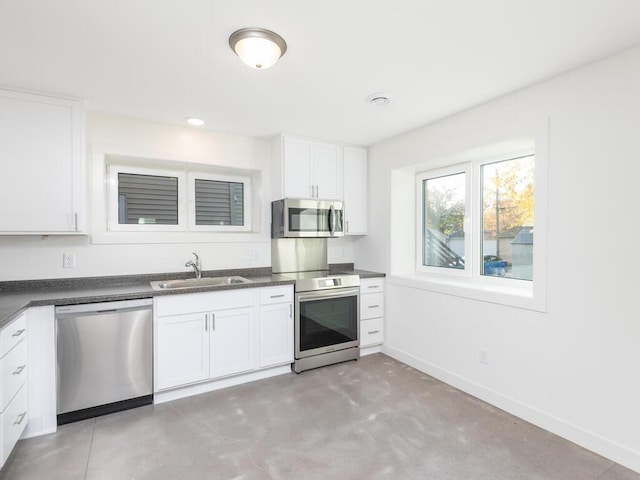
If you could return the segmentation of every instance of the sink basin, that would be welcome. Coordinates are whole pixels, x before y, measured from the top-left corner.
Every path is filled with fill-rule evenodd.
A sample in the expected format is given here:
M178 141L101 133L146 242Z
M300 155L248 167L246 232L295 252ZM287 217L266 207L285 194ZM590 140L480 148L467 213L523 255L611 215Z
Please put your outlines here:
M220 277L205 277L198 279L194 278L158 281L149 282L154 290L168 290L183 289L203 287L220 286L240 284L250 283L252 281L240 276L224 276Z

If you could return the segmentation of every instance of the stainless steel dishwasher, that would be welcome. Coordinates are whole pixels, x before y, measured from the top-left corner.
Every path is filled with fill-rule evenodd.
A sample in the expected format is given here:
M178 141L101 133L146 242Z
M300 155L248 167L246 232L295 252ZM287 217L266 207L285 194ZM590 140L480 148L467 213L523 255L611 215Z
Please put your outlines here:
M58 425L153 403L152 303L152 299L142 299L56 307L57 365L57 421Z

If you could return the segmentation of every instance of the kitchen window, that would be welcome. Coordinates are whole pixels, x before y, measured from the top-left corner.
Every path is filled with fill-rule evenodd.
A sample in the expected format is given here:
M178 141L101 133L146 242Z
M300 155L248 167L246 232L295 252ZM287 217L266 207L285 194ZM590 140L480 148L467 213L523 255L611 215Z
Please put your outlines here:
M417 177L418 205L417 271L432 274L454 277L466 277L475 282L495 282L533 281L534 203L534 174L535 158L532 152L495 159L471 162L436 170L419 173Z
M108 225L110 231L180 231L185 229L184 209L185 172L160 169L144 168L116 165L109 165L109 206Z
M250 196L251 186L250 177L214 175L201 173L189 173L190 197L190 230L199 231L250 231L251 205Z
M251 230L251 179L247 176L227 175L168 168L151 168L136 166L108 164L108 230L116 232L245 232Z

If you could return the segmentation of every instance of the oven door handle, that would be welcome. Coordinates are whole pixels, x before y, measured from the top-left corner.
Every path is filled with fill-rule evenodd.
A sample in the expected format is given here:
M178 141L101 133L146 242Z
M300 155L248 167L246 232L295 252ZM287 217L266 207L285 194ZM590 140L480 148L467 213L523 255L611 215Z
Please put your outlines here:
M296 293L296 298L299 302L306 301L310 301L318 299L326 299L346 297L355 296L359 296L360 291L359 287L345 287L347 288L342 288Z

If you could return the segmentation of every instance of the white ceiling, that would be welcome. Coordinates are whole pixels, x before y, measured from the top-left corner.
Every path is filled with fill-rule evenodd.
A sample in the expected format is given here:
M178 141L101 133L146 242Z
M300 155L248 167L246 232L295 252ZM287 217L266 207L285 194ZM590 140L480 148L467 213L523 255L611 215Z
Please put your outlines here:
M640 44L640 0L387 0L326 0L322 2L291 0L0 0L0 86L83 98L90 110L182 125L186 116L201 117L211 130L266 137L280 132L363 145L368 145L630 47ZM252 26L268 28L281 34L288 43L287 53L275 67L262 71L247 68L228 47L228 36L237 29ZM387 91L393 101L383 108L366 103L368 94Z

